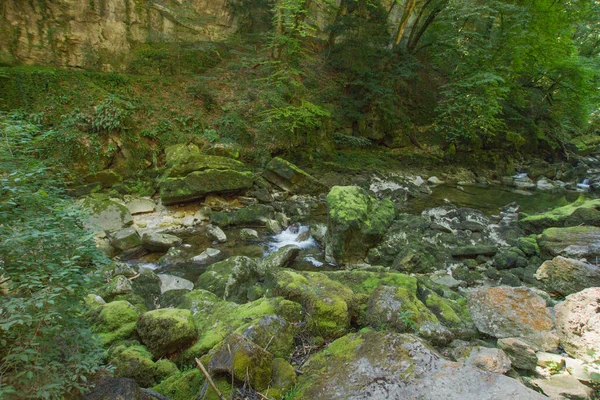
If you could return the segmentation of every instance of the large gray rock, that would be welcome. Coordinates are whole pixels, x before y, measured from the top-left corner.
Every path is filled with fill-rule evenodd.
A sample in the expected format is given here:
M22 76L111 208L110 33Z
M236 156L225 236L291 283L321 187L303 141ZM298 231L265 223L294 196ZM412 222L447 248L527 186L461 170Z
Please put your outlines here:
M479 346L467 348L464 355L458 360L469 366L475 367L493 373L503 374L511 369L511 361L504 350Z
M552 330L553 324L550 313L543 298L530 289L522 287L515 288L509 287L482 287L470 291L467 304L470 314L477 329L483 333L499 338L518 337Z
M148 250L156 252L161 252L168 251L171 247L180 245L183 241L178 237L174 235L163 233L152 232L148 232L143 234L142 239L142 246Z
M556 400L568 399L579 400L589 400L597 398L593 396L593 389L580 383L577 379L567 374L560 375L554 375L547 379L536 379L531 381L532 386L538 388L551 399Z
M535 370L537 363L537 358L536 353L533 347L525 341L517 338L505 338L498 340L498 347L504 351L511 361L513 367L526 370Z
M146 198L132 198L127 201L125 205L128 209L132 215L134 215L153 212L156 207L156 203L152 199Z
M284 190L296 194L317 194L326 190L326 186L310 175L293 164L281 158L277 157L269 162L266 167L263 176L269 181Z
M129 250L133 249L141 245L141 239L139 234L136 229L132 227L129 227L110 234L110 242L113 247L117 249L122 251Z
M578 292L589 287L600 287L600 267L583 261L558 256L551 260L545 261L538 269L534 277L542 282L548 290L563 296Z
M234 192L250 188L254 181L254 174L241 162L225 157L203 155L194 145L175 145L166 149L168 169L162 182L160 190L162 203L166 205L200 199L211 193L219 193Z
M89 214L85 221L85 225L96 232L102 231L111 232L115 232L120 230L133 224L133 220L131 214L127 208L123 205L111 200L106 196L98 194L94 194L84 199L81 203L81 207Z
M234 256L223 261L212 264L198 279L196 283L196 288L208 290L220 298L231 301L242 302L255 299L254 292L256 283L260 277L259 268L258 264L251 258L243 256Z
M557 332L562 346L567 353L572 356L588 362L591 362L597 359L600 352L600 287L596 287L586 289L580 292L567 296L564 302L559 303L555 307L555 317Z
M327 349L312 356L302 369L304 373L298 380L299 391L295 399L301 400L316 399L324 400L335 399L355 400L378 399L467 400L492 400L505 399L536 400L546 398L511 378L446 360L417 338L411 335L374 331L347 335L331 343Z
M275 252L271 253L260 262L260 266L263 271L269 271L273 269L279 268L283 268L288 266L295 260L298 255L300 251L300 247L291 244L282 247Z
M327 196L328 218L328 228L325 238L325 255L327 261L332 263L363 262L368 250L380 241L387 229L393 221L395 216L395 209L393 203L388 200L378 200L368 195L364 189L356 186L334 186Z
M579 259L584 258L591 262L595 262L600 256L600 227L584 226L575 226L564 228L550 228L545 230L537 239L542 257L548 259L561 255L567 257Z
M227 241L227 237L223 230L217 226L212 225L208 225L206 228L206 234L209 239L220 243L223 243Z
M168 291L175 290L185 289L186 290L193 290L194 286L193 282L183 278L177 276L166 274L157 274L161 281L161 293L164 293Z

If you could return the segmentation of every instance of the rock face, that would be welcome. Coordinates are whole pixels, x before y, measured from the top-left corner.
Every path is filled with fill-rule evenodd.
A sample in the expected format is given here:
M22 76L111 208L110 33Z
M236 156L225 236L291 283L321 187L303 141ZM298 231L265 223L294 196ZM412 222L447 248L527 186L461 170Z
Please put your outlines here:
M161 252L168 251L171 247L179 245L182 243L182 239L174 235L169 234L152 232L148 232L143 234L142 239L142 246L146 249L150 251Z
M548 228L553 227L563 227L576 226L581 224L597 226L600 221L600 211L596 208L600 207L600 200L585 200L581 199L573 203L544 213L528 216L519 221L519 225L528 233L539 233Z
M594 361L600 353L600 311L599 307L600 299L600 288L595 287L567 296L564 302L560 303L555 306L555 316L557 331L561 344L567 353L572 356L588 362Z
M476 347L469 348L467 354L466 353L461 361L467 365L478 368L490 372L501 374L503 374L510 370L511 366L511 362L509 358L503 350L479 346L474 346Z
M560 256L550 260L546 261L540 266L535 275L535 278L542 282L546 286L549 291L555 292L563 296L578 292L589 287L600 287L600 268L594 265L578 260L561 257Z
M189 310L175 309L158 309L146 313L140 316L137 325L137 331L143 342L154 355L161 356L181 349L192 342L196 337L197 331L192 318L192 314Z
M543 258L552 258L560 255L577 259L584 258L591 262L595 262L596 258L600 257L600 247L599 243L600 235L600 227L582 226L576 226L565 228L551 228L544 230L537 240Z
M368 250L380 240L395 217L395 208L391 201L387 200L380 201L368 195L366 191L356 186L334 186L327 196L327 203L329 214L329 221L328 228L325 238L325 249L326 261L334 263L361 262L365 257Z
M101 195L92 195L83 200L81 206L89 215L85 222L86 226L90 227L94 231L102 231L115 232L120 230L133 224L133 219L127 207L111 200L107 196Z
M530 289L522 287L517 288L505 287L481 287L470 292L468 299L468 308L474 323L479 331L497 338L518 337L545 331L550 331L553 327L552 319L543 299Z
M198 42L221 39L237 31L244 16L243 12L234 13L233 8L218 2L199 0L181 3L177 2L156 2L148 0L139 0L134 3L112 0L97 2L80 2L67 0L23 2L19 0L8 0L3 3L0 21L0 58L3 62L14 61L29 64L53 64L64 67L87 68L99 68L106 71L122 71L136 69L136 63L145 61L144 55L168 50L167 42ZM254 24L258 23L262 14L267 12L256 4L251 10L259 17L253 19ZM156 37L165 37L165 43L156 43ZM188 53L188 57L200 57L202 53ZM20 43L16 47L10 43Z
M277 157L268 163L263 174L266 179L286 191L296 194L317 194L326 190L326 187L316 179L293 164L281 158Z
M326 350L311 357L303 369L304 374L298 379L296 399L345 399L349 400L368 399L482 400L503 399L544 399L545 397L527 388L517 381L502 375L492 373L446 360L425 345L418 339L411 335L381 332L367 332L347 335L331 343Z
M254 181L254 174L246 169L243 163L229 158L202 154L196 145L174 145L166 150L168 169L161 185L161 201L167 205L199 199L211 193L233 192L250 188Z

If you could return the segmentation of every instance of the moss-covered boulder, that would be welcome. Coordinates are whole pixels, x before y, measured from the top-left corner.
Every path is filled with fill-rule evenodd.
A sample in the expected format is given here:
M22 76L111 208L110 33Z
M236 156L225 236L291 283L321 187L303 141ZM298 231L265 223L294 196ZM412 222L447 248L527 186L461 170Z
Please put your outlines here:
M310 175L295 165L277 156L268 163L263 174L264 178L286 191L296 194L316 194L326 191L326 186Z
M85 225L95 232L115 232L120 230L133 224L133 220L128 208L121 204L111 200L107 196L100 194L94 194L87 197L81 202L81 206L88 215L85 221Z
M566 146L568 150L582 156L587 156L593 153L597 150L600 145L600 135L594 134L590 134L588 135L583 135L571 138L567 143Z
M92 331L97 334L101 341L106 346L120 340L126 339L134 335L139 314L135 307L126 301L115 301L102 305L99 309L95 310L96 316L92 318L93 324Z
M179 307L188 309L192 311L195 323L198 328L198 339L191 347L184 351L181 357L182 362L193 362L193 357L199 357L205 354L231 333L244 334L252 325L261 325L260 321L267 316L280 317L291 324L303 320L302 308L300 304L281 298L262 298L242 305L222 300L209 291L196 289L185 295ZM267 334L259 338L260 334L272 330L277 332L277 327L274 322L273 325L265 324L269 329L257 329L253 337L266 347L264 340ZM287 341L286 337L273 338L278 351L285 352ZM289 330L283 322L280 332L288 336Z
M140 246L141 244L141 239L139 234L136 229L132 227L129 227L118 231L110 235L110 244L115 248L122 251L130 250Z
M527 400L541 400L545 397L526 387L516 380L505 376L484 371L447 360L433 350L413 335L385 332L362 331L344 336L331 343L328 347L312 356L303 367L304 374L299 377L292 398L296 400L318 399L323 400L343 399L354 400L371 398L376 399L448 399L452 400L473 399L504 399L511 398Z
M135 301L130 301L137 306L136 301L143 302L145 308L149 310L154 308L155 301L161 293L161 287L162 283L160 277L150 269L140 267L137 277L131 281L133 293L136 297Z
M215 212L211 214L210 219L213 224L223 227L228 226L264 226L266 222L273 219L275 214L275 210L272 206L260 204L254 204L256 205L251 205L232 212Z
M272 366L272 371L271 384L269 390L265 393L268 397L277 399L284 398L283 396L290 392L296 384L297 380L296 373L293 367L283 358L274 358Z
M545 288L550 292L563 296L578 292L589 287L600 287L600 269L595 265L583 261L561 257L560 256L550 260L545 261L538 269L535 275L536 279L543 283Z
M155 381L155 364L152 359L152 355L145 347L138 344L133 344L129 345L120 345L111 350L109 357L109 362L115 368L114 371L115 376L134 379L141 387L149 387L153 385Z
M157 252L166 252L172 247L182 244L182 239L174 235L163 233L152 232L144 233L141 239L141 243L144 248L150 251Z
M372 197L362 188L355 186L334 186L327 196L328 218L328 228L325 238L325 254L328 262L336 263L361 262L365 257L369 249L378 243L394 219L395 215L395 208L392 202L388 200L378 200Z
M260 391L268 388L271 380L273 363L273 356L262 348L241 335L233 334L227 337L224 341L211 352L208 366L210 373L229 374L239 382L250 384L254 388Z
M197 331L190 311L181 309L159 309L147 312L140 316L137 325L137 331L142 341L154 355L160 356L182 350L197 338Z
M258 269L258 265L254 260L244 256L235 256L225 260L211 265L198 279L196 283L196 288L207 290L215 294L222 299L241 303L258 298L262 294L259 286L256 285L260 276Z
M542 234L538 236L537 241L543 259L550 259L560 255L566 257L579 259L584 258L591 262L595 262L600 256L600 247L599 243L600 237L600 227L582 226L562 228L551 228L544 230Z
M172 400L183 400L196 399L205 381L204 375L197 369L191 369L191 370L174 374L170 376L151 389L161 394Z
M180 372L179 369L175 363L167 359L160 359L155 362L155 378L158 383L169 377L177 374Z
M576 201L563 207L559 207L543 213L528 216L520 220L519 224L526 233L539 233L548 228L554 227L575 226L583 224L587 225L600 226L600 199L589 200L582 197Z
M162 181L160 191L163 204L173 204L202 198L211 193L220 193L240 191L251 187L255 178L253 173L249 171L243 163L226 157L211 156L200 153L196 147L180 145L166 149L168 169Z
M358 304L353 292L342 284L329 278L324 274L316 272L299 272L287 269L283 269L269 275L267 283L273 294L301 304L307 316L308 329L311 334L328 338L341 336L348 330L352 316L358 315Z
M254 343L267 350L276 357L280 357L286 359L290 357L295 347L294 336L297 332L293 325L283 317L275 315L267 315L249 325L243 332L244 336Z

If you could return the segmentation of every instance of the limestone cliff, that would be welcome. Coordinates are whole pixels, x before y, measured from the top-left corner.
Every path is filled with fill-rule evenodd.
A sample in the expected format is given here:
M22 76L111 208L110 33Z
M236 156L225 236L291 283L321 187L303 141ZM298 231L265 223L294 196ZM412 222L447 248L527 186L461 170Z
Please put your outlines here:
M267 0L249 2L224 0L5 0L0 1L0 63L14 63L97 69L107 71L127 71L140 53L164 52L154 57L171 57L164 45L170 43L200 43L220 40L234 33L243 25L248 30L264 29L265 23L269 21Z

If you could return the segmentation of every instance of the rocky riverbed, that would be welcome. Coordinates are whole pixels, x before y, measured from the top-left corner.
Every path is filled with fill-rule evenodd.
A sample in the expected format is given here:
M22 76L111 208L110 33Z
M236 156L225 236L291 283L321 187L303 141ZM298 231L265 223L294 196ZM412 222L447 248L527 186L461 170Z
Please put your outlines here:
M138 387L148 388L170 399L218 399L206 376L195 365L199 359L224 398L347 399L507 399L596 399L600 370L600 322L598 310L600 299L600 200L595 200L586 187L576 187L581 177L575 174L571 183L539 175L535 181L524 173L495 180L478 177L461 181L396 172L356 177L354 181L333 186L280 158L273 159L260 174L238 161L225 157L205 155L192 145L176 145L167 150L167 167L155 182L159 192L153 197L90 195L80 201L89 214L88 225L96 230L98 246L115 260L103 273L107 283L102 292L88 296L94 329L106 347L114 376L99 382L96 394L111 387L124 392L124 398L144 398Z

